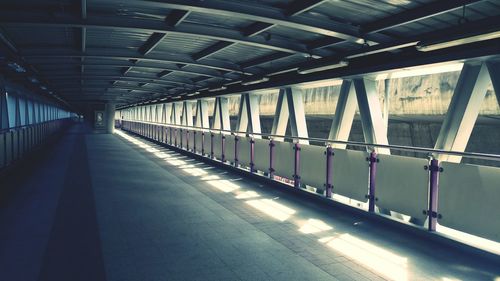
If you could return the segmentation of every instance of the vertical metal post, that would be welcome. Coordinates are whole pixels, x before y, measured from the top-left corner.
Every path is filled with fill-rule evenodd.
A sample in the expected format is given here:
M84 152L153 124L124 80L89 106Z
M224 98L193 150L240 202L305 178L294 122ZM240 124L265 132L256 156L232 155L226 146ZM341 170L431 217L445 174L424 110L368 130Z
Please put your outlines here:
M332 146L328 146L326 150L326 172L325 195L327 198L331 198L332 196L333 183L332 182L332 173L333 158L334 154Z
M294 173L293 177L294 181L294 187L296 188L300 188L300 149L301 151L300 145L299 143L295 143L294 146Z
M377 157L377 153L374 151L372 151L369 158L370 165L369 174L369 192L368 196L369 200L369 206L368 211L370 212L374 212L375 208L375 203L376 199L375 195L376 181L375 182L376 174L376 169L378 160Z
M211 131L210 133L211 142L211 149L210 158L213 159L214 157L214 135Z
M254 156L255 156L254 149L255 149L254 146L255 142L253 138L251 138L250 141L250 172L252 173L256 172L255 171L254 165L255 167L254 160L255 159Z
M429 171L430 169L429 186L429 202L428 219L429 217L428 224L428 231L436 231L437 217L438 217L437 210L438 195L439 175L440 170L439 163L438 159L432 159L430 162L430 166Z
M224 162L225 162L226 159L225 154L225 140L226 138L224 134L221 134L221 161Z
M196 152L196 143L197 131L193 130L193 152Z
M201 143L202 145L201 150L203 157L205 154L205 132L203 131L201 131L201 137L202 139Z
M237 167L238 167L239 149L238 150L239 142L239 136L237 135L233 136L235 137L235 145L234 152L235 150L234 161L234 166Z
M275 145L272 139L271 141L270 139L269 144L269 160L270 158L269 165L269 178L271 178L271 180L274 176L274 147Z

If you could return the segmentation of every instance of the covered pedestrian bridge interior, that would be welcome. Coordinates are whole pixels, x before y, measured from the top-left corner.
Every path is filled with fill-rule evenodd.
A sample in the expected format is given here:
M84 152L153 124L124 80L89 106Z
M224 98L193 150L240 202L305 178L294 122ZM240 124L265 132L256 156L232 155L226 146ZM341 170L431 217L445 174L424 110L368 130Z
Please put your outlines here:
M316 0L206 1L45 0L1 1L0 7L0 280L489 280L500 281L500 2L493 0L434 1L379 0L354 1Z

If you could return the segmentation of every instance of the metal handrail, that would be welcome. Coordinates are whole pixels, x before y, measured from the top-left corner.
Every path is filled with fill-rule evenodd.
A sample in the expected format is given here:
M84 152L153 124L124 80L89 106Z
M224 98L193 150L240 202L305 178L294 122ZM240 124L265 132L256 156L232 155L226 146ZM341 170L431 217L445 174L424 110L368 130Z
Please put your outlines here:
M33 124L22 125L8 128L0 129L0 133L1 133L18 130L19 129L26 128L42 124L46 123L50 123L50 122L62 120L68 119L70 118L63 118L59 119L49 120L41 122L40 122Z
M369 150L373 150L373 148L384 148L393 149L401 151L419 152L433 154L438 154L460 156L477 159L500 161L500 155L494 154L454 151L419 147L415 147L400 145L389 145L369 143L354 141L342 141L325 139L321 138L301 137L281 135L262 133L254 133L208 128L171 124L158 123L133 120L123 120L123 121L147 124L158 125L163 127L167 127L193 129L200 131L213 132L217 132L221 133L225 132L234 135L243 135L251 137L254 135L269 137L271 139L276 138L280 138L296 140L305 140L319 142L323 142L327 145L332 144L338 144L369 148Z

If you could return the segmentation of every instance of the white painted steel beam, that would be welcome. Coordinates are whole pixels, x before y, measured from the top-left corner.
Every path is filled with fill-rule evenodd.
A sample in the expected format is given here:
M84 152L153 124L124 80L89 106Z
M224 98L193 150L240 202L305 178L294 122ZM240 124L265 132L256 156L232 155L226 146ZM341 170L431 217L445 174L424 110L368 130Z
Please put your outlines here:
M352 126L357 106L356 93L352 81L348 80L344 80L341 87L339 97L336 108L328 139L334 141L348 141L349 136ZM335 148L343 149L347 148L345 144L333 144L332 146Z
M228 98L224 97L216 97L214 107L213 120L213 124L212 128L214 129L231 130L230 126L230 122L228 106Z
M365 142L375 144L388 145L387 132L387 128L383 119L381 107L375 82L374 80L364 79L353 79L358 104ZM375 148L375 151L380 154L390 154L390 150L386 148Z
M196 117L195 126L198 127L205 128L209 128L208 107L208 101L206 100L197 100L196 109Z
M475 64L469 64L465 63L459 78L452 98L435 145L435 149L448 150L463 152L465 150L486 93L488 84L491 80L488 74L488 68L485 63ZM440 154L436 157L441 161L460 163L462 156Z
M193 126L193 118L192 109L192 105L190 101L184 101L183 104L183 108L182 121L184 126Z
M302 90L298 88L286 88L285 90L287 98L290 123L292 137L308 138L307 124L306 123ZM309 140L302 139L298 143L305 144L309 144Z
M254 133L259 134L261 133L260 114L260 96L254 94L248 93L245 98L249 124L248 129L250 133ZM260 134L253 137L260 138L261 138Z
M237 131L243 132L254 133L261 134L260 115L260 111L259 96L254 94L246 93L241 95L237 126ZM255 135L254 138L261 138L261 135Z
M280 89L278 97L278 100L275 112L271 134L274 135L285 135L288 122L289 115L287 98L285 94L285 89ZM273 138L278 141L282 141L285 139L281 138Z
M490 75L490 78L492 82L495 94L496 94L497 101L500 106L500 63L487 63L488 70Z
M165 104L164 114L165 118L165 123L168 124L172 124L172 111L173 106L172 103L168 103L170 104Z

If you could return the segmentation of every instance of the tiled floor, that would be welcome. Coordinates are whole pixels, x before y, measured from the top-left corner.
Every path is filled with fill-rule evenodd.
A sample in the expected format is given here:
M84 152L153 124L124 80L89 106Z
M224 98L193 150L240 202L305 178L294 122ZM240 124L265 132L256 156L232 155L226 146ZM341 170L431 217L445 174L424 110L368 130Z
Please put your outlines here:
M120 134L112 135L82 134L88 163L86 174L78 176L73 173L76 168L69 160L58 159L61 173L70 174L73 181L61 180L56 183L58 177L52 173L54 185L45 195L44 200L66 208L69 215L61 218L62 209L27 211L17 216L13 214L26 199L26 192L15 194L16 200L0 209L0 229L9 228L9 235L0 234L0 280L50 280L49 276L55 276L61 280L84 280L78 273L91 271L95 280L443 280L500 280L500 267L437 245L430 245L354 215L323 206L226 171L203 164L137 137ZM79 266L68 266L58 274L54 273L58 258L63 262L76 253L81 257ZM18 239L16 234L23 231L22 223L41 233L44 238L37 239L28 233ZM17 251L11 244L22 245L29 240L38 255ZM45 216L44 224L15 222ZM83 191L68 193L72 186L91 191L92 199ZM44 253L41 249L63 249L68 246L68 252ZM80 230L76 231L59 230L64 224ZM69 146L79 147L78 141L65 139ZM83 251L91 242L98 251ZM41 193L34 184L31 193L39 197ZM32 274L22 273L30 261ZM67 217L78 219L82 224L71 224ZM70 205L71 200L85 202L85 205ZM51 242L54 236L65 242ZM52 264L42 260L48 257L52 257ZM25 260L22 266L16 266L18 260ZM30 188L20 185L20 190Z

